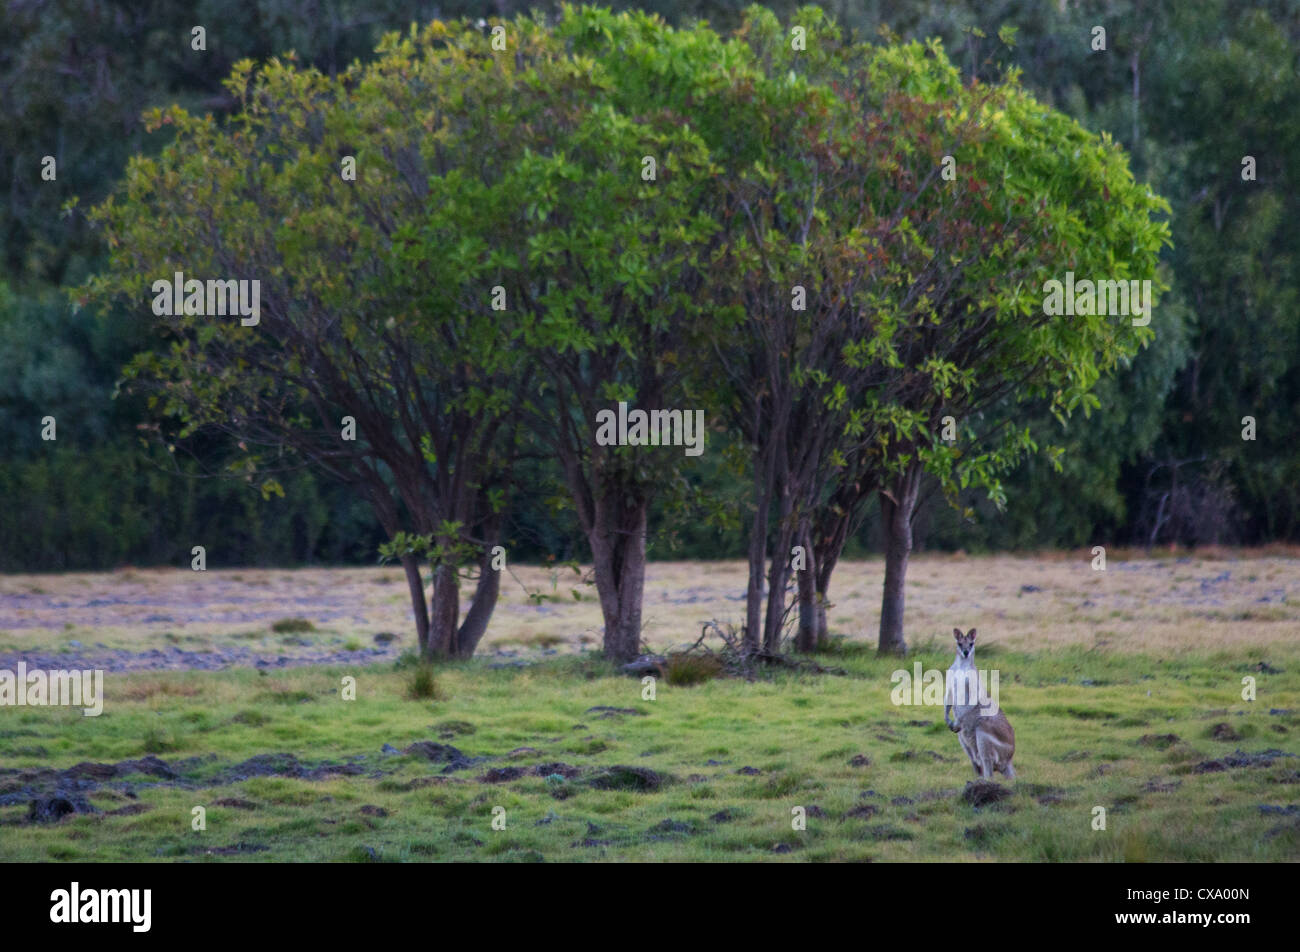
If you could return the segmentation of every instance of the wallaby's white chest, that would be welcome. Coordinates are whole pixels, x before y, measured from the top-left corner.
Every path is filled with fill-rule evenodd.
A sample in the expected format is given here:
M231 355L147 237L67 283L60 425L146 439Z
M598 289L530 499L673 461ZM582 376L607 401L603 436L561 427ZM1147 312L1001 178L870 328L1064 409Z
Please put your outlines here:
M946 698L953 708L955 718L959 720L962 716L980 704L982 700L979 695L978 671L974 666L973 652L969 656L957 658L947 671L945 686Z

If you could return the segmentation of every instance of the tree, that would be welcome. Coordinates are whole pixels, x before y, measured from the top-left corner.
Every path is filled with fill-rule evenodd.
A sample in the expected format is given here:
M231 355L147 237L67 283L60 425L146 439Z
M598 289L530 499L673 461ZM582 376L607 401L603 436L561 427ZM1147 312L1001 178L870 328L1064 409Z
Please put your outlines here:
M110 268L87 289L94 298L135 297L151 287L155 311L180 294L185 305L162 324L171 347L138 356L127 376L154 393L150 406L181 423L181 438L209 426L226 431L244 452L238 469L267 472L266 492L278 491L275 474L287 466L309 465L347 483L370 502L406 572L420 647L426 655L470 655L485 630L500 584L493 562L514 448L519 365L476 277L489 265L470 239L457 240L466 221L507 205L467 207L463 199L484 152L507 134L468 104L475 89L491 95L493 77L472 67L486 60L478 53L448 46L441 56L416 57L411 40L386 39L377 62L335 79L276 60L260 70L240 62L226 84L243 108L225 127L177 108L153 113L150 126L174 125L177 139L157 160L133 159L122 190L95 213L110 247ZM202 281L260 281L261 308L255 319L211 315L214 292ZM474 603L460 620L458 570L468 564L479 567ZM420 563L432 563L434 584L426 602ZM166 279L179 272L191 279L173 292ZM425 34L436 41L444 28L435 22Z
M874 412L883 420L881 510L887 543L879 650L905 652L903 621L905 575L911 548L911 526L922 477L932 475L950 497L969 485L982 486L1000 501L1000 476L1021 454L1038 449L1025 427L1012 426L1018 405L1043 399L1057 418L1099 406L1092 390L1101 377L1132 358L1152 336L1150 308L1163 283L1155 272L1159 253L1168 240L1168 226L1151 218L1169 207L1148 188L1134 181L1122 151L1106 136L1095 137L1063 115L1042 106L1020 88L1015 71L989 96L979 83L964 85L937 52L926 61L915 45L901 52L900 75L979 117L981 132L953 152L959 172L949 188L933 187L911 206L890 259L901 319L889 340L889 350L907 368ZM1048 302L1049 281L1066 282L1068 273L1079 274L1081 281L1111 282L1110 312L1080 295L1068 317ZM1136 306L1114 314L1120 282L1127 291L1129 281L1150 281L1145 314ZM968 434L966 440L944 440L942 422L947 416Z
M745 631L747 646L771 655L779 652L785 623L788 579L797 572L802 598L799 645L808 649L816 641L816 615L807 612L818 567L812 527L822 488L841 458L854 421L847 395L880 385L882 372L859 346L872 335L873 314L860 300L874 275L868 164L887 144L854 122L851 113L828 82L814 84L791 68L806 56L814 62L800 69L824 80L829 62L843 51L834 28L815 7L797 15L808 45L798 50L772 14L753 8L739 32L763 70L751 84L765 105L755 136L765 147L757 157L728 171L729 232L714 286L720 302L737 307L744 314L741 332L715 341L715 357L729 389L722 399L730 420L750 447L753 490ZM768 603L761 603L765 573Z
M1043 307L1044 280L1074 270L1105 280L1151 279L1168 228L1150 220L1165 204L1134 181L1120 152L1024 93L1013 70L1001 84L963 83L937 43L871 46L808 33L815 56L793 55L770 17L758 13L745 30L771 75L804 73L834 86L842 111L813 141L830 143L820 163L797 134L788 136L762 208L776 229L751 227L760 256L739 266L742 274L774 272L773 263L819 245L839 249L847 264L841 271L804 259L817 295L807 318L780 306L764 310L760 294L745 301L751 321L773 319L783 331L772 335L755 322L743 349L762 358L732 377L756 379L749 403L759 408L752 431L768 442L758 455L756 483L780 491L764 639L774 649L784 611L787 545L796 536L809 542L799 583L801 647L814 647L824 636L825 591L842 548L871 493L878 494L887 545L879 649L904 651L903 612L912 523L924 476L936 477L949 497L974 484L1001 500L1000 476L1020 455L1038 448L1025 428L1013 425L1018 404L1043 399L1057 417L1097 406L1090 391L1101 375L1131 357L1152 331L1091 312L1056 318ZM758 522L751 536L751 600L756 553L767 535ZM820 25L816 11L800 11L795 19ZM800 399L808 402L803 417L790 413ZM771 497L757 498L760 521ZM740 205L753 222L750 202L741 196ZM816 202L819 183L830 197Z
M708 30L674 32L656 17L566 6L552 33L533 21L517 19L509 32L521 69L548 75L551 69L565 70L573 97L553 96L553 109L524 132L532 152L519 170L528 201L519 232L522 247L501 272L526 352L540 370L528 417L534 431L556 458L590 551L604 622L604 651L611 660L627 661L639 653L649 510L691 458L681 444L661 445L660 435L626 446L601 431L628 410L662 414L683 438L691 425L697 455L704 450L704 413L691 387L710 316L701 297L705 261L716 244L717 170L692 122L709 123L708 113L723 109L728 92L728 48ZM714 98L701 116L689 117L684 104Z

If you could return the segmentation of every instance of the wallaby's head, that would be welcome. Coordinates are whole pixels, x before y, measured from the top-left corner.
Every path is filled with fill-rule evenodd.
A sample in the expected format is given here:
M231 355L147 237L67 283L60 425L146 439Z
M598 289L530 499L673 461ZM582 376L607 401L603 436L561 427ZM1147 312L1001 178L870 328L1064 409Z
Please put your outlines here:
M967 658L971 657L975 646L976 632L975 628L970 629L968 633L963 635L959 628L954 628L954 635L957 647L957 654L959 658Z

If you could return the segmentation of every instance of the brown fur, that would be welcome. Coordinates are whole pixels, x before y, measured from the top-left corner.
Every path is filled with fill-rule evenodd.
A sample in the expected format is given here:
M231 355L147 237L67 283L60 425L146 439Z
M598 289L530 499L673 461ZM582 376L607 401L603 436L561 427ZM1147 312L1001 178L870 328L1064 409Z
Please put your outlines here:
M992 715L984 715L976 708L965 715L958 723L959 740L978 776L990 780L994 772L1001 772L1009 779L1016 777L1012 763L1015 747L1014 730L1001 710Z

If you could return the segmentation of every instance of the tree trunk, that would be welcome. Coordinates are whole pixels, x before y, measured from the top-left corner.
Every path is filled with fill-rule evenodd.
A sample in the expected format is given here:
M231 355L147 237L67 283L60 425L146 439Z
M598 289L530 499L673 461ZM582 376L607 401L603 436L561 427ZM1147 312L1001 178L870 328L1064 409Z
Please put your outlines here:
M418 651L423 656L428 650L430 619L422 581L420 560L412 553L400 557L406 577L416 630ZM395 502L382 481L375 476L369 479L363 478L350 484L368 499L378 520L391 540L399 533L401 525L399 521Z
M768 580L768 594L764 630L763 648L765 653L773 655L780 653L782 629L782 622L785 612L785 593L790 571L788 558L773 557Z
M770 464L761 452L755 462L754 499L755 510L751 523L748 553L748 580L746 596L746 620L742 642L745 650L752 654L758 652L762 622L763 582L766 567L767 537L771 501Z
M774 655L780 653L782 629L782 624L785 614L786 589L791 569L791 559L794 531L790 524L790 501L783 488L783 495L780 516L768 581L768 592L763 645L765 653Z
M403 555L401 560L407 579L411 602L416 625L418 649L421 655L427 653L429 636L429 616L420 571L420 562L415 555Z
M816 627L816 646L820 649L829 645L829 634L827 618L827 612L829 605L829 583L835 567L842 552L847 536L847 532L830 545L820 550L814 545L814 557L816 561L816 573L814 579L814 591Z
M607 658L618 663L630 662L640 653L641 635L641 617L646 561L646 536L649 501L613 492L594 502L594 526L588 537L593 555L593 569L605 626L604 653Z
M829 503L812 519L808 534L811 556L808 567L814 570L813 589L810 594L801 586L801 613L806 612L815 618L816 637L815 644L820 648L829 644L827 613L829 606L829 583L847 542L859 525L864 506L872 491L863 479L842 486Z
M827 617L827 594L819 589L816 594L816 614L815 618L816 628L816 635L815 650L822 650L827 648L830 644Z
M885 535L885 567L878 646L878 653L905 655L907 648L904 633L904 610L905 578L912 545L912 519L918 495L922 469L915 461L893 484L892 491L882 489L880 493L882 524Z
M811 534L806 521L797 542L804 548L805 564L798 572L798 587L799 621L796 639L796 648L802 652L812 652L818 649L824 640L825 612L817 591L818 566Z
M467 658L473 655L486 630L498 598L501 572L491 567L491 549L493 544L488 544L480 561L478 579L472 603L458 631L454 654L458 657Z
M434 568L430 614L430 631L425 657L448 657L456 654L459 617L459 580L456 566L442 563Z

